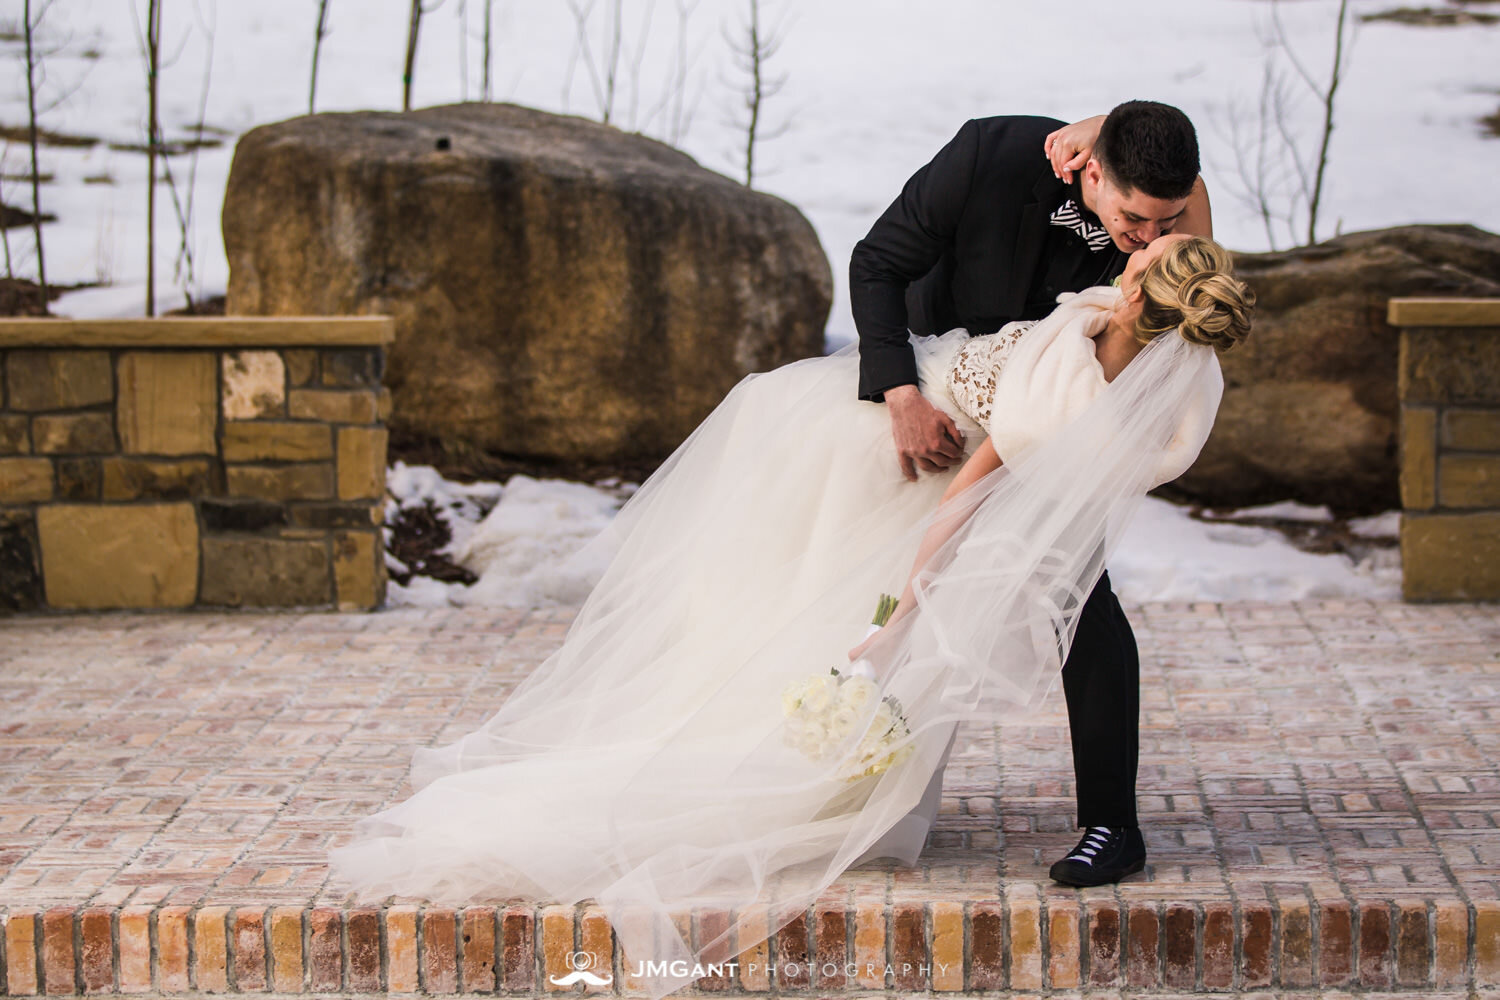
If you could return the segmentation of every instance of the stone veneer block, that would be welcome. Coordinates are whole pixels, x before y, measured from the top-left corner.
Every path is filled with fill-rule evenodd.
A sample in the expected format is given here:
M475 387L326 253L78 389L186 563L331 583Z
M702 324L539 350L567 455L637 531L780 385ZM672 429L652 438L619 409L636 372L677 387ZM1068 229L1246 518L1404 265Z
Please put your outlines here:
M273 350L245 350L227 352L222 355L221 366L223 382L222 407L224 417L228 420L244 420L281 415L285 412L286 394L286 368L279 353Z
M1443 415L1441 440L1444 447L1459 450L1486 451L1500 451L1500 409L1447 409Z
M9 995L35 995L40 991L37 973L37 925L39 913L34 909L17 908L4 915L4 928L6 967Z
M1403 515L1401 522L1400 538L1404 600L1411 601L1442 600L1500 600L1500 511L1447 514Z
M225 462L249 462L266 461L289 462L311 462L327 460L333 458L332 429L325 424L285 421L230 422L224 427L221 453Z
M318 352L311 349L290 349L282 352L288 382L291 387L301 387L313 381L317 377Z
M321 384L326 387L359 388L379 385L382 376L380 351L370 348L337 348L321 350Z
M162 460L113 456L102 460L102 494L105 501L148 499L181 499L205 497L214 494L213 469L209 460L205 458Z
M330 390L296 389L291 392L289 402L289 414L292 418L317 420L330 423L369 424L377 420L377 394L370 390Z
M932 941L931 945L932 965L931 975L933 991L962 991L964 987L964 916L962 903L955 901L934 901L931 905Z
M80 502L98 502L102 491L102 472L101 459L93 457L71 457L55 459L56 480L56 499Z
M52 463L49 459L17 457L13 458L0 458L0 503L15 504L49 500L53 498L54 490Z
M34 451L39 454L99 454L115 452L115 442L113 424L110 414L101 411L72 414L53 414L39 415L33 418L31 437Z
M338 431L338 498L342 500L375 499L382 497L385 491L385 472L388 435L384 428L342 427Z
M1402 406L1400 418L1400 491L1403 508L1410 510L1425 510L1436 505L1436 465L1437 410L1431 408Z
M1438 460L1438 497L1440 505L1446 508L1500 508L1500 455L1464 455L1444 454Z
M1485 328L1451 328L1407 327L1401 333L1399 371L1399 397L1403 403L1416 403L1492 405L1500 396L1500 330Z
M200 603L221 606L288 607L327 604L330 600L330 568L327 547L321 540L292 540L269 538L221 538L209 536L203 540L204 575L200 596Z
M29 454L31 450L28 428L28 417L18 414L0 414L0 455L22 455Z
M209 352L133 352L122 355L118 365L120 390L117 402L117 423L123 449L126 453L170 456L214 453L216 449L215 433L217 424L217 374L214 355Z
M185 503L107 506L60 504L38 509L37 520L47 601L52 607L86 609L127 608L181 608L193 604L198 591L198 527L193 505Z
M225 471L227 492L230 496L272 500L320 500L334 498L334 479L332 466L324 462L275 466L244 465L227 467Z
M17 350L9 352L6 371L8 409L30 412L79 408L109 403L114 397L114 380L109 354L103 350L90 351Z

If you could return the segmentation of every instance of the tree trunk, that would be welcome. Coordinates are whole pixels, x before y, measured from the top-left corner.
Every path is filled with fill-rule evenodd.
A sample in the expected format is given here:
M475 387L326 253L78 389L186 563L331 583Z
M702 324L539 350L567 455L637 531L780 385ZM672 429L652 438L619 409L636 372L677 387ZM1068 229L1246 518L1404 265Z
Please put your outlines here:
M145 314L149 318L155 315L154 291L155 287L155 220L156 186L159 127L159 83L162 0L148 0L147 44L149 107L148 114L148 204L147 237L148 241L146 301Z

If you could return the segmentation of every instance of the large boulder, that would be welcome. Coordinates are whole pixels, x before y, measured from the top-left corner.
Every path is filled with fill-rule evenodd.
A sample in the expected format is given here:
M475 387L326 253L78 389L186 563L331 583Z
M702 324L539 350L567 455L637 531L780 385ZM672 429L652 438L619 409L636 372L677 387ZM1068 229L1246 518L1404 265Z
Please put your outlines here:
M566 464L658 460L671 452L743 375L822 353L832 290L830 265L811 226L795 207L701 167L690 157L664 144L591 121L502 104L464 104L404 113L317 114L258 128L244 135L236 148L222 216L230 272L227 309L231 315L390 314L397 323L386 379L394 398L393 429L510 456Z
M1210 504L1237 505L1292 499L1354 513L1397 507L1398 331L1386 323L1388 299L1401 296L1500 297L1500 236L1466 225L1423 225L1347 234L1316 245L1283 252L1236 255L1236 272L1254 288L1258 300L1250 339L1221 357L1226 386L1215 427L1196 465L1163 492Z

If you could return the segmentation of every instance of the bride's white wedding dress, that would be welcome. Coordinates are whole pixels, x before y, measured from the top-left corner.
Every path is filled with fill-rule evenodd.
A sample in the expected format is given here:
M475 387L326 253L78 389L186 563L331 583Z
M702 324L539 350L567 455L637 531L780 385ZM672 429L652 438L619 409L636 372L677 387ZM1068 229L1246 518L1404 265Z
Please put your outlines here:
M579 559L611 558L560 647L479 728L451 745L415 752L410 797L357 823L353 842L329 851L333 879L367 902L398 894L451 905L512 898L569 903L591 897L603 906L631 962L667 962L638 976L655 999L703 974L693 964L730 960L803 911L848 867L881 856L914 865L938 808L942 774L960 720L998 721L1036 706L1058 673L1077 614L1136 499L1192 462L1207 435L1223 384L1213 352L1168 334L1154 342L1107 384L1092 349L1120 292L1099 287L1071 297L1016 339L1017 327L972 341L963 330L913 340L923 394L962 428L966 458L990 434L1005 465L937 508L958 466L908 482L899 471L885 406L857 399L857 346L746 377L632 497ZM842 751L814 761L783 741L783 687L810 675L848 669L847 651L862 638L880 592L900 594L926 529L937 518L953 518L959 528L922 571L915 612L900 620L871 651L882 694L896 699L910 726L910 756L877 775L845 781ZM765 908L758 931L732 917L728 934L684 940L670 917L703 906L743 913L755 903ZM850 753L872 719L880 696L867 703L841 746Z

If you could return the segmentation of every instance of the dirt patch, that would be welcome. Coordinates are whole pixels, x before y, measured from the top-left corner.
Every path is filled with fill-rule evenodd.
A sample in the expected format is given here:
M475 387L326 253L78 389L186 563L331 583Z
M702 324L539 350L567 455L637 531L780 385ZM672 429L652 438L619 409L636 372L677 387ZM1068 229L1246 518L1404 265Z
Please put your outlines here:
M38 145L58 147L91 147L102 142L98 138L61 133L43 128L38 128ZM0 138L13 142L30 144L30 132L28 126L0 125Z
M218 148L224 145L224 140L220 138L200 138L160 143L157 148L157 154L170 157L184 155L195 150ZM128 152L143 154L149 153L149 147L143 143L130 143L110 142L108 148L113 151Z
M557 478L592 483L608 480L641 483L659 466L659 462L596 463L553 463L485 451L465 441L445 441L392 426L390 433L389 460L392 464L399 459L410 465L431 465L446 478L462 482L485 481L505 482L514 474L524 474L536 478Z
M34 214L22 208L0 202L0 228L8 229L32 226L36 218ZM45 223L57 221L57 217L52 213L42 212L41 221Z
M226 299L225 295L216 295L202 300L194 301L190 305L171 310L163 314L167 316L225 316Z
M448 583L474 584L478 577L437 552L451 541L451 532L429 499L422 507L402 507L387 525L388 533L387 552L407 568L406 572L391 571L390 578L404 587L416 576L428 577Z
M1500 14L1475 12L1460 8L1444 7L1401 7L1385 11L1360 15L1361 22L1377 22L1384 21L1417 26L1439 26L1492 25L1500 22Z
M51 314L43 307L39 285L29 279L0 277L0 316L13 317L47 317ZM64 293L80 286L65 286L49 285L48 292L49 302L56 299Z
M1375 549L1390 549L1398 546L1399 540L1394 537L1360 535L1355 532L1347 518L1337 517L1328 521L1305 521L1292 518L1221 515L1212 510L1195 506L1189 513L1193 518L1208 523L1267 528L1281 533L1292 546L1302 551L1317 555L1342 554L1358 564Z

